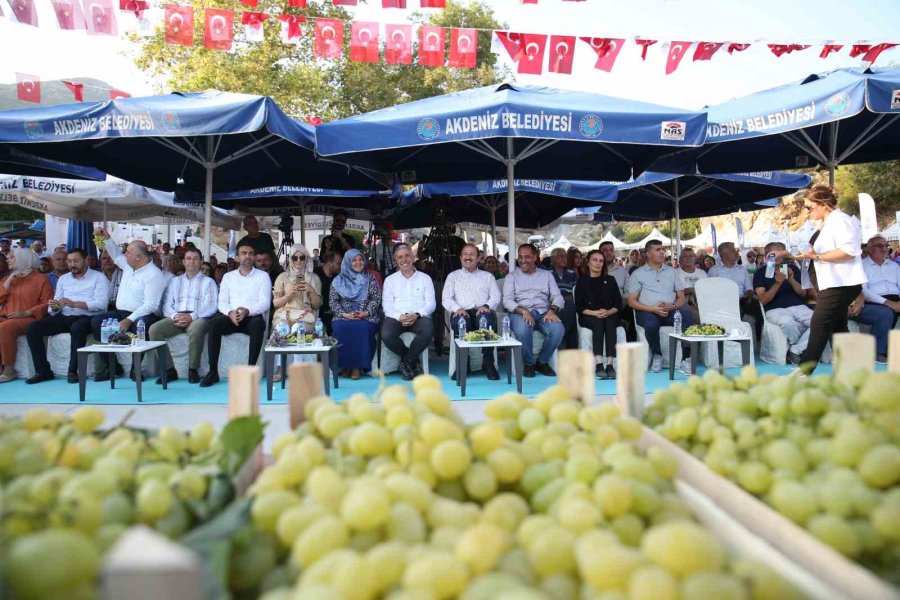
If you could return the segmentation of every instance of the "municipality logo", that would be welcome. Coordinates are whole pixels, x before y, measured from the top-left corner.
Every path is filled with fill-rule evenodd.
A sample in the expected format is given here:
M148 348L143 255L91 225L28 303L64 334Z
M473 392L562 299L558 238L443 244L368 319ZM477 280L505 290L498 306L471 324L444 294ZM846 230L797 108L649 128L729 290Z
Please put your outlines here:
M485 193L489 191L490 187L490 182L481 180L476 183L476 190L480 193Z
M891 98L891 109L900 109L900 89L896 90L893 90Z
M34 139L41 138L43 135L43 130L42 126L40 122L36 120L30 120L24 122L24 129L28 137Z
M602 133L603 127L602 119L597 115L589 114L582 117L579 123L579 130L584 137L591 138L596 138Z
M837 117L846 113L850 110L851 102L850 96L847 94L842 92L833 95L825 102L824 107L825 112L831 116Z
M686 122L681 122L669 121L661 123L661 129L660 140L680 141L685 141Z
M560 184L559 191L560 195L565 196L569 196L572 191L572 186L568 182L564 182Z
M417 127L417 134L422 140L431 141L438 138L440 134L440 126L437 120L433 118L427 117L420 120Z
M180 129L180 121L177 114L173 113L163 113L161 116L162 124L163 128L169 131L176 131Z

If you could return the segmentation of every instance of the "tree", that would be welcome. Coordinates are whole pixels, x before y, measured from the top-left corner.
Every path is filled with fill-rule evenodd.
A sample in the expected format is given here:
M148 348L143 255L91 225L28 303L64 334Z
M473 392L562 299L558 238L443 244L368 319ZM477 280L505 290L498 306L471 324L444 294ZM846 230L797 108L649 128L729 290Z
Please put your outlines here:
M320 60L313 55L312 17L326 17L350 21L350 15L342 9L329 4L311 5L303 12L311 21L306 24L298 47L280 43L277 24L267 23L264 42L247 42L242 32L236 34L231 53L203 48L203 7L232 8L234 3L219 0L203 3L192 0L195 11L195 45L190 47L166 44L162 26L149 38L134 38L139 49L135 61L138 67L160 78L173 90L191 91L209 89L271 96L289 114L295 117L315 115L327 120L340 118L463 89L499 82L505 74L490 51L490 31L478 32L478 63L475 69L430 68L418 66L415 51L412 65L389 65L382 63L357 63L349 60L350 32L345 28L343 57L339 60ZM465 5L449 2L444 11L426 16L417 13L412 17L415 22L451 27L471 27L485 30L502 29L488 6L478 1ZM257 10L276 15L284 10L283 3L263 0Z
M875 201L877 214L887 223L894 222L894 212L900 209L900 161L886 161L882 162L848 165L840 167L836 173L835 187L839 195L839 202L843 210L852 213L858 213L858 194L862 192L870 194Z

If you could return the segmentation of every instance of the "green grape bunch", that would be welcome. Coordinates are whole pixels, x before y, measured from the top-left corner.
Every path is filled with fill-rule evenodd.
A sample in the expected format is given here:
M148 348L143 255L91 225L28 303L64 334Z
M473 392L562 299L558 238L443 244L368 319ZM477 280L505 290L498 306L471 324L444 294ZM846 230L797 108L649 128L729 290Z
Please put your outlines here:
M464 340L468 342L474 342L495 341L500 339L500 337L497 333L490 329L479 329L474 331L468 332L464 336Z
M703 324L699 325L690 325L683 333L688 336L720 336L725 335L726 331L723 327L713 324Z

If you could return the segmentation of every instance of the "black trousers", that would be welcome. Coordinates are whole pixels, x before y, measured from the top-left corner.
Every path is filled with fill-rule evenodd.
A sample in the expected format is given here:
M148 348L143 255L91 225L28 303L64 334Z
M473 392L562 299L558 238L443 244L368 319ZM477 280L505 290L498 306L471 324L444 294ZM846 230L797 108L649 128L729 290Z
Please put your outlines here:
M74 315L66 316L59 314L43 318L30 324L26 330L26 337L37 374L50 374L52 370L47 360L47 351L43 338L68 332L71 338L70 357L68 368L68 373L77 373L77 349L87 346L87 337L91 332L91 315Z
M218 373L218 363L221 347L222 336L237 333L247 334L250 338L248 358L248 365L256 365L260 353L267 324L263 315L246 316L236 327L228 316L222 313L218 313L210 319L210 328L208 336L208 347L209 369L211 373Z
M578 336L575 305L573 296L571 295L564 295L564 305L561 309L558 315L565 329L563 340L563 346L567 349L578 349Z
M804 370L809 373L815 369L827 344L834 333L848 332L848 309L850 305L859 295L862 289L861 285L830 288L819 292L817 304L814 310L810 326L810 334L807 347L800 357L800 363L812 363Z
M740 315L742 318L745 314L749 314L754 317L755 325L756 340L762 340L762 331L765 318L760 307L760 304L756 298L751 295L750 297L742 300L739 304Z
M122 310L113 310L108 312L99 314L91 317L90 324L94 339L101 342L101 332L102 322L110 317L120 321L128 318L132 311ZM136 334L137 325L139 321L144 321L145 325L147 339L149 339L149 330L151 326L161 319L159 316L151 314L141 317L134 321L128 331ZM100 372L105 372L108 368L108 358L99 353L95 354L95 369ZM107 342L103 339L101 343Z
M592 333L593 354L596 356L604 356L608 358L612 358L616 357L616 352L617 334L616 330L620 322L620 318L618 314L613 315L605 318L600 318L588 315L579 314L578 318L580 326L590 329ZM604 354L604 345L606 350Z
M420 354L427 349L434 334L434 326L431 319L427 317L420 317L409 327L402 326L398 320L386 316L382 324L381 333L382 341L389 349L400 357L402 361L408 364L415 364ZM408 349L399 336L405 332L413 332L415 337Z
M620 319L620 324L625 328L626 334L626 341L631 342L636 342L637 340L634 311L630 306L626 305L619 311Z
M499 333L498 331L495 313L492 311L478 315L475 308L466 311L465 315L457 317L450 315L450 324L453 332L458 332L459 321L464 319L466 323L466 331L472 331L478 329L478 323L482 316L487 320L487 326L495 331ZM486 358L485 365L493 362L494 348L486 347L482 349L483 356ZM456 351L451 347L451 352Z

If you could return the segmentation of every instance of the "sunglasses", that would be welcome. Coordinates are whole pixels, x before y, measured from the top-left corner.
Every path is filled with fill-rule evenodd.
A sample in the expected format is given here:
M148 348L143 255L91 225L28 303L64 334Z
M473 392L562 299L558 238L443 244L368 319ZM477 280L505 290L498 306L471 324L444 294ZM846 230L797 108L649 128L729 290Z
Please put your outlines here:
M293 256L292 255L291 260L295 262L305 262L307 257L303 255L298 255L300 256Z

